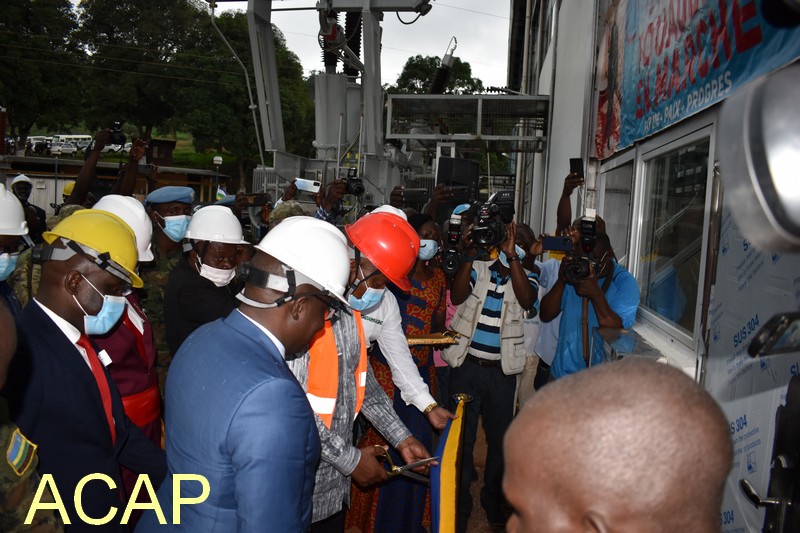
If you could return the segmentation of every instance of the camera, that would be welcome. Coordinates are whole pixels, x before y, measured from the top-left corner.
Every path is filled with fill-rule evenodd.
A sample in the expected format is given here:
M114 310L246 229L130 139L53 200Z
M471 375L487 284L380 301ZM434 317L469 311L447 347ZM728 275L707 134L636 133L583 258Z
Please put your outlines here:
M580 255L565 259L564 270L564 276L567 282L571 284L574 284L588 277L591 273L591 265L594 265L595 271L599 270L599 264L587 255Z
M564 269L564 275L567 283L574 284L588 277L591 273L591 266L593 265L596 272L600 268L598 263L591 256L596 243L596 234L597 223L595 218L583 217L580 222L581 234L580 253L565 260Z
M122 121L115 121L111 129L112 133L110 140L110 144L115 145L124 146L126 143L126 137L122 131Z
M354 196L359 197L363 195L365 191L365 187L362 180L358 176L358 172L357 168L349 168L346 183L346 193Z
M446 243L447 247L442 256L442 269L446 277L453 277L461 265L462 257L461 253L457 247L461 241L462 223L462 218L461 214L451 214L449 223Z
M486 247L499 246L506 238L506 225L512 221L514 213L514 193L511 189L494 193L480 210L476 224L472 232L473 241L478 245Z

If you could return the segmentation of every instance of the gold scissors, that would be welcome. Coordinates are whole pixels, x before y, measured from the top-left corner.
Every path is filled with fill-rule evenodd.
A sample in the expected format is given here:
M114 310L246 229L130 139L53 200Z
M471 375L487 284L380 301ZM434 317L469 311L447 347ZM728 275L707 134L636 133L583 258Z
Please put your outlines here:
M400 475L402 475L423 483L427 484L431 483L429 477L416 473L410 470L418 467L426 465L439 459L439 457L431 457L400 466L395 466L389 453L383 446L374 445L378 452L376 456L385 458L389 470L388 474L390 478Z

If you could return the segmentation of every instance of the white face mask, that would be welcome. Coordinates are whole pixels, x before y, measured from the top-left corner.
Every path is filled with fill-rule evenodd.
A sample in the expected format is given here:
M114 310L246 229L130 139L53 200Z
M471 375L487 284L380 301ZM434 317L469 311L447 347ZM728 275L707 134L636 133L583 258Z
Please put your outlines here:
M202 263L198 260L200 267L200 276L206 278L218 287L222 287L227 285L232 281L235 276L235 269L218 269Z

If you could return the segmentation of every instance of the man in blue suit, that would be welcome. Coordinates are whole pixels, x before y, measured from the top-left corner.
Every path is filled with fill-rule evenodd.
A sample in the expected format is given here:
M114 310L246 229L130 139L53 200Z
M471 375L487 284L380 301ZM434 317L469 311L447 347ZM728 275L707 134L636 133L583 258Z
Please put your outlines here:
M157 495L165 520L152 511L145 512L136 533L171 531L202 532L306 532L310 523L314 478L320 455L320 442L312 411L301 388L286 364L286 359L304 353L313 337L337 311L344 312L344 294L350 267L344 236L332 225L307 217L294 217L274 229L256 246L256 253L246 268L247 281L244 290L237 297L243 305L225 318L200 327L183 344L172 362L166 386L166 443L168 466L167 481ZM172 484L179 474L201 475L208 481L207 490L201 482L181 482L180 499L197 499L197 504L182 506L179 517L171 515L175 502Z
M141 287L142 281L135 272L138 256L133 232L121 219L109 213L95 210L82 210L61 222L43 236L46 243L39 290L17 319L19 345L11 370L6 388L12 418L27 438L38 447L40 475L51 474L67 515L60 514L71 533L84 531L127 532L127 526L121 523L125 501L120 473L120 464L137 473L148 474L151 484L159 485L166 472L164 452L145 437L124 413L119 393L104 366L111 361L86 336L106 333L120 318L126 306L123 294L130 286ZM90 481L83 485L79 500L76 491L89 474L103 474L107 479ZM105 516L111 517L102 526L90 525L83 519L104 521Z

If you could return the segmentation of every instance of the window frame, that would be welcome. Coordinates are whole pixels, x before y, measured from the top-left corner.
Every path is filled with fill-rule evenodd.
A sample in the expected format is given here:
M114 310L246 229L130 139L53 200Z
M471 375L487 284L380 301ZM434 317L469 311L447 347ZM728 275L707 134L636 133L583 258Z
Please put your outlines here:
M660 133L653 138L637 146L635 159L632 195L632 223L628 254L628 269L634 276L643 292L643 278L641 255L643 247L643 237L644 210L648 205L648 200L645 196L648 165L658 157L688 145L703 141L709 142L709 149L703 217L700 264L697 289L694 300L695 312L691 336L641 304L638 313L639 320L656 329L695 352L702 341L701 323L706 272L705 266L708 260L708 240L713 192L713 174L716 144L716 124L715 113L687 120L682 124Z

